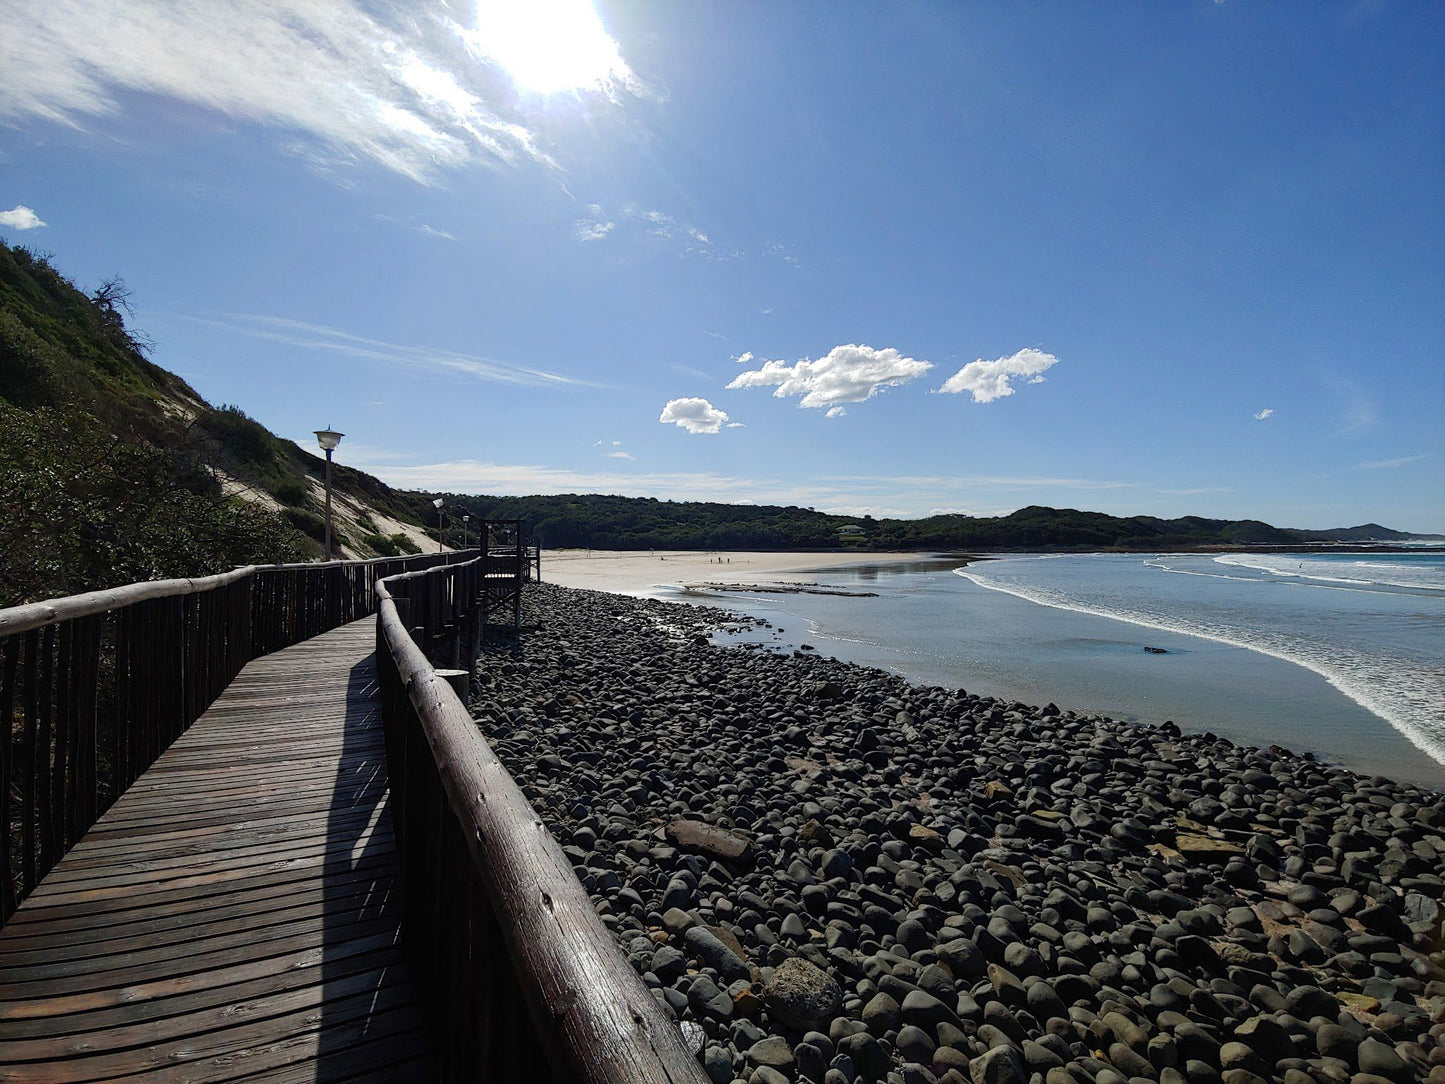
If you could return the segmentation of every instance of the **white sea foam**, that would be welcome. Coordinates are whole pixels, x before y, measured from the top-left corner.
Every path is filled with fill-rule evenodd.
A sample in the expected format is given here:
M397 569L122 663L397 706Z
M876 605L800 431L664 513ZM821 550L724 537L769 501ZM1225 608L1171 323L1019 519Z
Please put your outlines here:
M1214 557L1217 564L1260 571L1275 577L1312 580L1358 587L1395 587L1445 594L1445 571L1440 565L1372 559L1341 560L1307 556L1267 554L1231 554Z
M1150 605L1164 600L1134 597L1127 603L1100 604L1079 597L1057 587L1005 580L1009 562L988 562L956 569L954 573L985 589L1003 592L1038 604L1231 645L1302 666L1324 677L1334 688L1384 720L1435 761L1445 764L1445 675L1430 665L1404 659L1382 659L1345 644L1315 641L1299 630L1255 628L1155 609ZM1179 572L1174 567L1162 571Z

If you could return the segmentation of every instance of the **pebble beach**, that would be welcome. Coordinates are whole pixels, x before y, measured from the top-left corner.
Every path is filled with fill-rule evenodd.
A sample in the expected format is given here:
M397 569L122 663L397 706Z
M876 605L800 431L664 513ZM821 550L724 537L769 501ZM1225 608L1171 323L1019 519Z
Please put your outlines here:
M1093 1084L1262 1081L1445 1082L1445 955L1440 951L1445 862L1445 794L1314 762L1285 750L1245 748L1215 737L930 687L802 651L786 654L714 644L714 632L739 626L727 611L538 583L527 589L521 638L487 645L472 709L480 727L558 840L623 952L685 1034L712 1081Z

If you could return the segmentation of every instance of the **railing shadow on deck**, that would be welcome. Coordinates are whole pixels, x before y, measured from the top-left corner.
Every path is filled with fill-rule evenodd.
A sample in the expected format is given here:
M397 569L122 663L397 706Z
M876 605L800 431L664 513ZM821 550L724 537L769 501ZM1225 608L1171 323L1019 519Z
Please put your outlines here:
M248 661L375 612L375 583L385 576L476 558L475 552L451 553L362 561L245 567L212 577L147 582L0 610L0 924L121 793L202 714Z
M403 890L394 872L396 863L386 789L375 786L386 774L385 759L376 757L376 732L382 727L374 657L369 657L353 666L348 676L344 733L327 821L327 847L349 855L350 872L324 878L321 971L322 994L314 1069L316 1081L341 1080L358 1070L358 1048L366 1045L375 1033L386 1033L375 1015L405 1010L410 1001L399 994L405 979L395 961L377 970L376 961L386 950L357 953L352 942L369 933L373 922L397 920ZM326 1026L328 1013L335 1002L366 995L372 1011L359 1032ZM421 1079L422 1070L390 1066L387 1079L402 1082ZM374 1060L375 1052L361 1055Z
M377 660L391 784L391 804L403 883L402 947L428 1003L440 1076L445 1080L517 1080L619 1084L703 1084L707 1080L675 1023L669 1020L604 928L570 862L477 728L458 693L432 664L474 664L485 611L486 577L496 567L492 558L392 577L378 583Z

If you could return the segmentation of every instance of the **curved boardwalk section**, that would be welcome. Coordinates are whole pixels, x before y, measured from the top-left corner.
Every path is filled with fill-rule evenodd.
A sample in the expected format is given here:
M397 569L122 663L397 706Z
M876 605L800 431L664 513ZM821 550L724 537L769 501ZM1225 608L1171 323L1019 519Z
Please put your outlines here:
M386 762L373 660L374 622L368 618L249 663L211 708L133 785L41 883L0 932L0 1080L57 1083L129 1078L162 1081L403 1081L430 1077L425 1022L398 950L397 876L387 800Z

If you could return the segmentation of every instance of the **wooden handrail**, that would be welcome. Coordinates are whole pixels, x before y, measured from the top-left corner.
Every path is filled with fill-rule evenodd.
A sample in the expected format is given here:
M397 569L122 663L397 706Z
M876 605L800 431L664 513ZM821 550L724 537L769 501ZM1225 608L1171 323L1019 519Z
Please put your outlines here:
M251 575L258 566L245 566L229 572L201 578L149 581L27 604L0 610L0 636L11 635L52 624L120 609L147 600L188 595L228 585Z
M312 562L242 566L227 572L206 577L145 581L117 587L0 609L0 636L10 635L58 622L106 612L147 600L188 595L224 586L258 572L315 571L330 568L360 568L398 561L430 560L433 566L474 559L472 550L419 555L406 558L378 558L350 561Z
M470 551L346 562L248 566L213 576L139 583L0 610L0 924L130 783L196 719L249 660L374 612L374 581L390 571L475 559Z
M434 1026L442 1051L443 1077L454 1079L540 1079L540 1065L513 1062L521 1045L546 1057L556 1080L600 1084L705 1084L706 1078L682 1037L614 943L567 858L483 736L455 691L433 668L399 611L396 599L419 578L412 573L377 581L378 661L392 785L392 807L406 893L402 943L434 997ZM475 989L476 983L515 985L528 1007L536 1042L508 1033L499 1045L486 1040L497 1028L484 1007L507 1003L507 993ZM484 941L489 930L497 930L507 958L497 967ZM460 578L465 564L447 571Z

